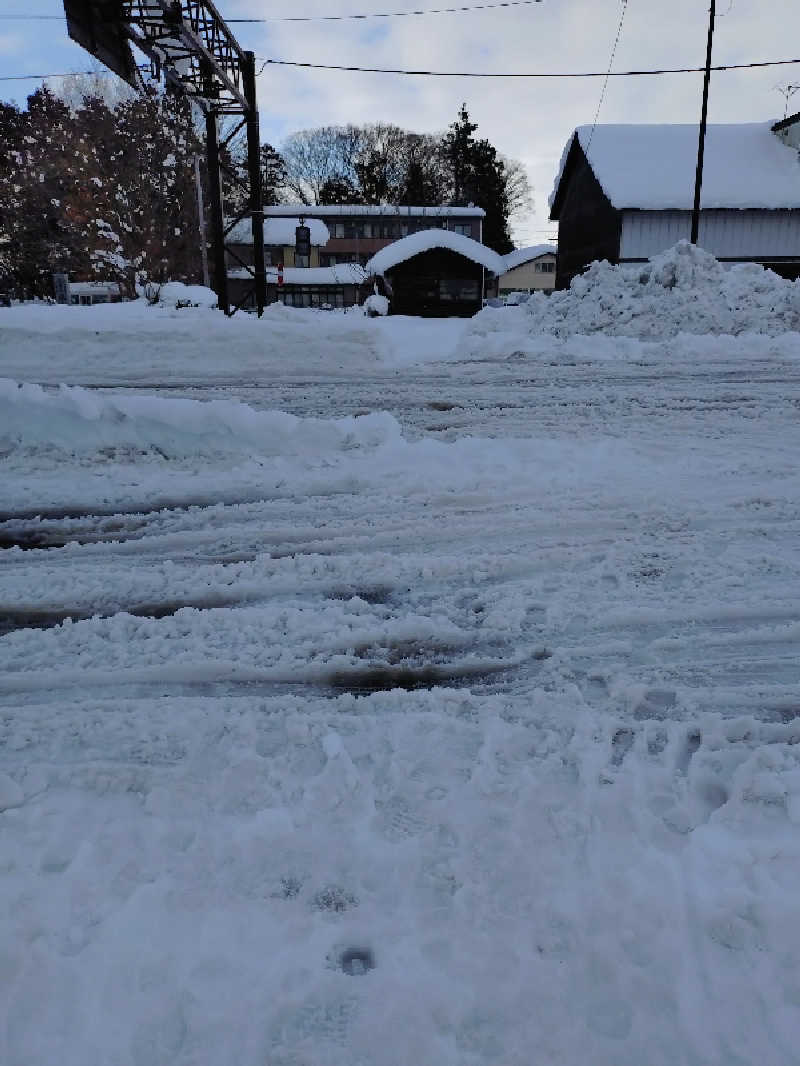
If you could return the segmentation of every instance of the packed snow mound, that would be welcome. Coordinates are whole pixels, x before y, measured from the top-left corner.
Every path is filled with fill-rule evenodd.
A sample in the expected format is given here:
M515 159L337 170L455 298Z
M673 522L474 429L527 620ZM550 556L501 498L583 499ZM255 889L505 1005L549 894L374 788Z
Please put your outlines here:
M9 379L0 379L0 455L5 458L19 451L29 454L44 453L56 459L61 455L114 458L152 454L164 459L229 455L250 457L283 456L317 460L345 451L369 450L401 438L399 422L386 412L331 420L302 418L279 411L258 411L238 401L178 399L141 395L113 397L79 387L62 386L50 391L34 384L21 384Z
M721 265L714 256L684 240L644 264L614 266L605 261L593 263L584 274L575 278L569 289L548 295L534 293L522 311L530 315L529 331L562 337L596 333L647 340L661 340L681 333L738 335L744 332L774 335L800 330L800 282L790 282L756 264ZM480 315L497 315L500 311L484 310Z
M218 302L217 294L207 287L200 285L188 285L182 282L172 281L161 286L159 294L159 303L168 306L176 306L180 303L186 305L215 308Z
M367 314L376 317L386 316L389 311L389 300L383 295L373 293L365 299L364 307Z

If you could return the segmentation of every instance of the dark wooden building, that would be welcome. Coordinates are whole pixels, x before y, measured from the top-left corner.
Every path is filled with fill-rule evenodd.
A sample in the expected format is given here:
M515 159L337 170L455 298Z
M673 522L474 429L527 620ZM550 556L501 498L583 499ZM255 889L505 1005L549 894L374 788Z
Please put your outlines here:
M397 241L374 256L366 266L367 274L380 279L390 300L390 313L429 317L471 316L481 309L484 291L495 291L497 278L506 269L503 258L482 244L462 235L440 230L427 230Z
M551 200L551 219L560 223L556 286L563 289L593 261L605 259L612 263L643 262L690 236L698 136L696 125L602 125L579 127L568 142ZM698 244L724 262L758 262L789 278L800 274L800 164L797 144L800 115L776 124L760 123L709 125L707 132Z

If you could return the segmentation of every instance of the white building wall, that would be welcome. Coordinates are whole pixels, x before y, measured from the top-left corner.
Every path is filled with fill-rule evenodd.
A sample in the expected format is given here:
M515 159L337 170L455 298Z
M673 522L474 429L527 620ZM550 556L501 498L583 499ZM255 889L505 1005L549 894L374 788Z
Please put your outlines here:
M705 210L701 212L698 239L699 245L719 258L744 259L763 259L800 256L800 210ZM691 230L691 212L667 211L623 211L620 260L646 259L667 249L682 239L689 239Z

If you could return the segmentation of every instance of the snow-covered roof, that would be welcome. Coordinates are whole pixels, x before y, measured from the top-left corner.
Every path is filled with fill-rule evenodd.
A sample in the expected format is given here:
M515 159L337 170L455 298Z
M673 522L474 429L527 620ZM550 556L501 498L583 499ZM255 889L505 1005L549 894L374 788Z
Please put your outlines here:
M549 244L541 244L539 245L516 249L503 256L506 271L510 270L546 255L557 255L557 245Z
M268 246L294 246L296 238L295 229L301 224L299 216L275 217L264 217L264 244ZM304 218L303 224L309 228L311 245L322 247L328 242L330 234L324 222L317 218ZM233 243L252 244L252 233L251 220L245 217L233 227L228 236L228 241Z
M693 203L698 144L698 125L603 125L579 127L567 142L550 199L551 209L559 210L556 200L571 146L576 137L600 185L614 207L650 210L691 210ZM800 208L800 163L797 152L786 145L772 132L770 123L709 124L706 135L701 203L702 208L750 208L779 209Z
M485 217L485 210L475 206L470 207L442 205L426 206L388 205L364 205L360 204L342 205L319 205L311 206L299 204L288 205L275 205L265 208L265 216L278 217L302 214L306 217L316 217L321 218L343 216L351 217L364 216L403 216L458 217L481 218Z
M370 259L365 268L369 275L381 275L395 266L423 252L436 248L448 249L474 261L498 276L506 271L504 258L486 246L466 236L441 229L433 229L420 231L395 241L379 251Z
M367 271L358 263L344 263L326 267L285 267L283 271L284 285L326 285L361 284L367 279ZM249 280L253 277L248 271L238 268L228 270L228 278ZM272 284L277 284L278 272L276 268L268 268L266 272L267 281Z
M87 282L69 282L69 290L71 295L106 294L119 294L120 290L119 283L112 281L89 281Z

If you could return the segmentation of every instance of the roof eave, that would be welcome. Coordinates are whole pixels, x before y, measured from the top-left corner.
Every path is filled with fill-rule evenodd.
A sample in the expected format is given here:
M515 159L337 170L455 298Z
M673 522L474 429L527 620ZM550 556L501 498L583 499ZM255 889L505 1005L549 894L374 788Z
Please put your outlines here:
M777 133L798 123L800 123L800 111L775 123L770 127L772 132Z
M576 129L572 136L570 145L550 211L549 220L558 222L567 184L575 165L576 150L583 154Z

